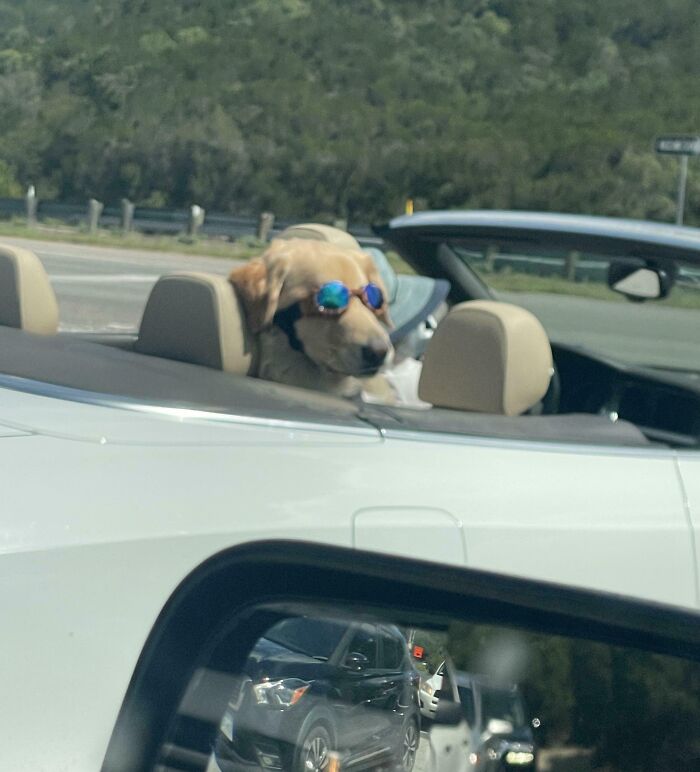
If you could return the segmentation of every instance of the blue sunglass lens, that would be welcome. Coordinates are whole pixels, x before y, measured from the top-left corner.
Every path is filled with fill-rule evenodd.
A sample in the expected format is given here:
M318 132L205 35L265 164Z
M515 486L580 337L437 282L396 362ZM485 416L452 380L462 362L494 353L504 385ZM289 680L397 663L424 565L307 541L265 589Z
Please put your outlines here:
M343 310L348 306L350 297L350 291L341 281L332 281L321 286L316 295L316 302L319 308L330 310Z
M382 291L377 285L369 283L364 287L364 292L367 303L372 309L378 310L384 305L384 299Z

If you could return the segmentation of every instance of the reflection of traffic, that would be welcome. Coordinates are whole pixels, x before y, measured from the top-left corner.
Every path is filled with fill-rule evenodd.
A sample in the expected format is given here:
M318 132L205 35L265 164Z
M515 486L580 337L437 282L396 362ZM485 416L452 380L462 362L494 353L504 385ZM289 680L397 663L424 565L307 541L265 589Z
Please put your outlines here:
M536 752L532 728L527 716L525 705L517 685L496 683L482 676L459 671L451 671L447 663L443 662L432 675L422 680L419 693L421 713L426 723L440 722L439 704L443 700L460 702L463 717L469 730L468 750L465 763L457 769L487 771L513 768L526 769L536 769ZM451 734L446 732L446 727L440 727L441 740L454 746L459 742L464 729L455 725ZM439 760L432 766L443 767L440 761L440 748L436 747L434 756ZM431 738L432 745L439 745L435 738Z
M391 625L351 622L303 616L289 618L277 623L258 642L247 661L220 725L214 750L216 761L222 772L241 772L252 768L296 772L318 772L322 770L387 766L402 772L412 772L420 739L420 716L418 702L419 677L408 651L405 639L397 628Z

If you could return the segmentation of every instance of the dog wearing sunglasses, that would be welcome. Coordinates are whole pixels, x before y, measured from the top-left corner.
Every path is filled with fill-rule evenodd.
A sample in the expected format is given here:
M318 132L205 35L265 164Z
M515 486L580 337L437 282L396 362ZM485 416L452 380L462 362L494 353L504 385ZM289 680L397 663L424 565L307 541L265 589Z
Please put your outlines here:
M386 291L372 258L360 250L344 248L329 242L293 238L285 240L274 240L264 254L233 270L228 277L243 307L248 327L257 342L257 364L253 374L260 378L348 397L355 396L364 390L391 401L391 389L381 377L380 370L392 360L393 351L388 332L391 326L386 299Z

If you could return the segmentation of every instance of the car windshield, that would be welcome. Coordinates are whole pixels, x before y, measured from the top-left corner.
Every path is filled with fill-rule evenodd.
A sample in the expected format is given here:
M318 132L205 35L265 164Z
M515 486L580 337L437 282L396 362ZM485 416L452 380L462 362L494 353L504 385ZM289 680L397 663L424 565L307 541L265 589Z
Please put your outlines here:
M506 721L512 724L514 728L522 727L525 723L525 715L522 701L517 691L513 689L486 687L482 687L481 695L483 720L485 725L491 719Z
M321 660L328 660L334 652L347 630L347 626L333 620L304 617L297 617L287 619L274 625L265 635L266 639L298 653Z
M667 296L659 300L634 301L611 289L608 283L609 270L618 260L602 252L579 252L574 250L509 248L488 246L477 250L451 240L444 245L472 270L492 291L496 298L525 307L537 316L554 342L576 347L632 364L700 373L700 254L697 263L674 261L676 278Z

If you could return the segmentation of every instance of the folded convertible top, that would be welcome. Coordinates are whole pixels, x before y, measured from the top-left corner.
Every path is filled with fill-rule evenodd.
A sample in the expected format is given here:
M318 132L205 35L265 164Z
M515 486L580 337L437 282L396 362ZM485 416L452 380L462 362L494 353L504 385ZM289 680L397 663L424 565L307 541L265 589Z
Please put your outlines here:
M586 414L507 417L433 408L425 410L362 404L313 391L296 388L177 361L137 353L127 349L68 335L42 336L7 327L0 327L0 378L5 375L130 401L140 401L145 404L193 409L234 415L366 428L371 425L382 431L424 432L496 439L620 446L650 446L649 442L634 425L624 421L612 422L604 417Z
M318 393L227 373L201 366L146 355L65 335L41 336L6 327L0 327L0 375L9 375L75 389L157 405L172 406L247 416L361 427L368 425L357 417L358 407L352 402Z

